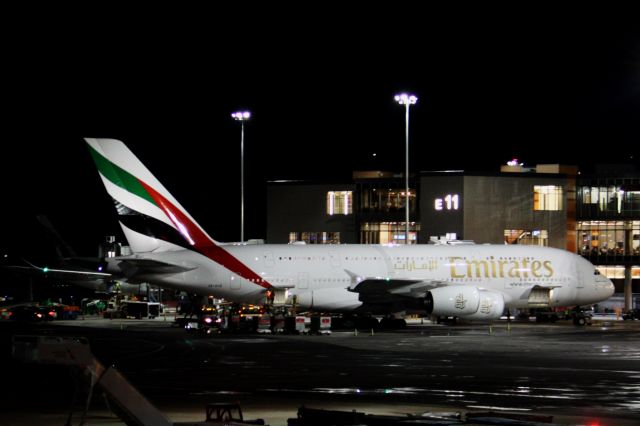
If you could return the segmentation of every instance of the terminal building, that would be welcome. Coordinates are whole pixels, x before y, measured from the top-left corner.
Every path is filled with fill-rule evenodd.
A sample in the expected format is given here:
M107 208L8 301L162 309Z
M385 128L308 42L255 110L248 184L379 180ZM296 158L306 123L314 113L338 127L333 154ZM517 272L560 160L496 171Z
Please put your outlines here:
M500 172L483 173L452 170L420 173L410 177L409 202L409 232L406 234L406 200L405 181L403 175L386 172L354 172L352 182L273 181L267 185L267 239L268 243L349 244L377 244L398 243L420 244L470 240L476 243L540 245L565 249L582 255L598 266L601 272L614 281L617 293L624 293L626 309L636 306L632 294L640 292L640 173L620 167L601 168L592 176L581 176L575 166L544 164L528 169L517 163L501 167Z
M599 267L600 271L616 283L616 292L624 290L625 308L640 307L640 301L633 303L632 294L639 292L640 272L640 175L635 171L617 167L613 169L601 169L596 175L580 177L577 181L576 214L577 252ZM624 282L623 290L619 288L619 282Z

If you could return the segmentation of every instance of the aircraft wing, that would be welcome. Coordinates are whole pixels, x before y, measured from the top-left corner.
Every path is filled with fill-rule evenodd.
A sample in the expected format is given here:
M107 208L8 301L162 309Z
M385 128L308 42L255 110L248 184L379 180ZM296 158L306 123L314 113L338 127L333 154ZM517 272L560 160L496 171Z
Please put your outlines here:
M345 270L353 281L348 290L359 294L362 301L382 299L391 300L395 296L398 298L416 298L423 297L428 290L445 285L447 283L435 280L403 279L367 278L356 275L349 271Z
M444 282L434 281L414 280L392 279L388 280L384 279L367 278L349 287L350 291L358 293L362 295L385 294L390 294L411 297L419 297L423 296L425 292L433 288L441 286L445 284Z

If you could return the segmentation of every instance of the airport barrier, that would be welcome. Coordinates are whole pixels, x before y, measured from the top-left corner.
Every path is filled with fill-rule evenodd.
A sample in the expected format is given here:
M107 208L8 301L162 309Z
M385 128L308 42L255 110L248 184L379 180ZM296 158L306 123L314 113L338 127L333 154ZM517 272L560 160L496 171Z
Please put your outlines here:
M327 316L323 316L319 317L315 316L311 317L310 328L309 332L313 334L322 334L326 335L331 334L331 317Z
M272 332L271 327L272 327L271 320L271 315L267 314L264 314L259 318L257 332L260 333L264 333L268 334Z

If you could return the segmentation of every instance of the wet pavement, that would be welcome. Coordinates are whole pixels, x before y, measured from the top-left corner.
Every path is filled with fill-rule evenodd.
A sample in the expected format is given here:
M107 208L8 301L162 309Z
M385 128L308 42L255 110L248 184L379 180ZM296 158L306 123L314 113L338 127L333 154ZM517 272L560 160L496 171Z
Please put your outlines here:
M508 330L507 324L443 326L417 323L404 330L389 332L354 330L335 332L328 336L225 334L206 336L190 334L161 318L154 320L116 320L90 319L32 324L0 323L2 358L5 371L0 419L5 416L4 424L63 424L72 402L77 379L68 367L24 364L10 358L10 336L14 334L47 334L88 337L93 353L106 365L115 365L135 386L173 421L204 420L204 405L209 402L240 401L247 418L263 418L270 425L285 425L301 405L319 408L362 411L373 414L419 413L429 411L462 412L488 410L550 415L560 424L632 425L640 423L640 322L617 321L595 322L591 327L578 327L565 323L547 324L513 323ZM88 424L119 424L97 395L92 402ZM81 387L73 412L81 412L82 391Z

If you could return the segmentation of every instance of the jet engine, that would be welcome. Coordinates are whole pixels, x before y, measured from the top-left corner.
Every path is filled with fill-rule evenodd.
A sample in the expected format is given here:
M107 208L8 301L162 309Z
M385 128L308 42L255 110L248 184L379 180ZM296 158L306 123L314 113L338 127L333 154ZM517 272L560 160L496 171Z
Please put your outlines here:
M303 291L299 291L296 295L296 304L303 308L321 311L349 311L355 309L361 305L358 293L351 292L344 288L327 288L323 289L318 289Z
M476 287L458 286L447 286L433 289L427 292L425 298L425 306L427 314L439 316L455 316L472 320L484 320L499 319L503 312L505 303L503 295L497 292L480 289Z

